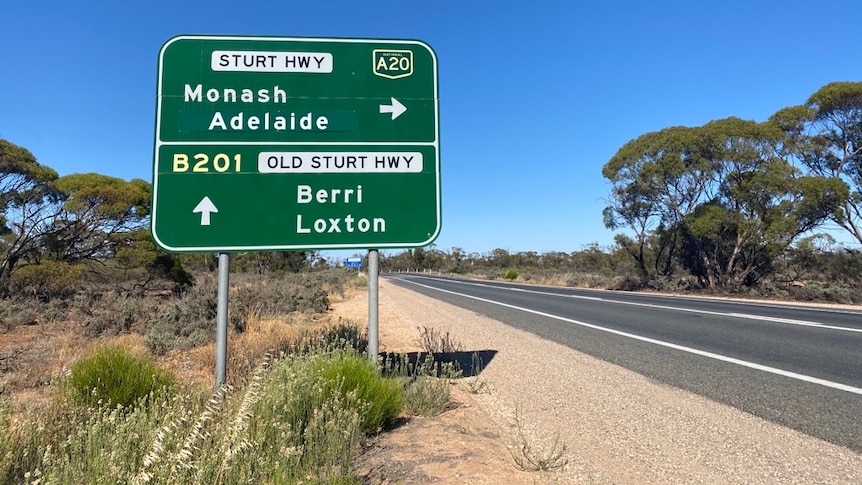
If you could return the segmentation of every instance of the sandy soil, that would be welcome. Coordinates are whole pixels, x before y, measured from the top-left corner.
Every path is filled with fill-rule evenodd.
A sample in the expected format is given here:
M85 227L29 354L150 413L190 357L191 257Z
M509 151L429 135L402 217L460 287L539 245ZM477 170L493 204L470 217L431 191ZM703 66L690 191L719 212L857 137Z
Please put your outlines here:
M448 305L380 280L380 351L416 352L420 328L432 328L448 333L467 350L492 350L497 352L478 377L460 379L453 384L454 408L434 418L413 418L393 431L380 435L357 465L368 483L511 484L554 483L636 484L699 483L789 484L794 483L862 484L862 455L683 391L651 381L638 374L579 353L460 308ZM518 470L511 453L517 436L516 413L528 444L541 456L557 436L566 447L564 468L546 472ZM363 294L335 305L335 313L359 322L366 321L367 301ZM548 365L547 355L554 355L554 365Z

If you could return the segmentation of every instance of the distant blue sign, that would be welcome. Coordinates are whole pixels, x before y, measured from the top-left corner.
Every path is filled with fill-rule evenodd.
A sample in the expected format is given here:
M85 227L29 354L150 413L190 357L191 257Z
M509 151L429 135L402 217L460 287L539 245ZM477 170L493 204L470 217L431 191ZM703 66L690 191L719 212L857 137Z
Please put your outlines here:
M346 258L345 261L345 265L348 267L362 267L362 263L363 261L361 257L352 257L350 258Z

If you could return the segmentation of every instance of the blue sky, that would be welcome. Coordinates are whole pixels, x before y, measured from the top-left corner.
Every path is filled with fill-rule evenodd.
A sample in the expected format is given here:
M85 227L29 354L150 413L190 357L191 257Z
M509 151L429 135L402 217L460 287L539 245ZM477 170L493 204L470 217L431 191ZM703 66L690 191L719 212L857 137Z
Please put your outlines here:
M455 246L481 253L498 247L514 251L573 251L591 243L612 244L613 233L603 227L601 212L610 189L600 169L624 143L644 133L675 125L699 125L728 115L761 121L782 107L799 104L820 87L832 81L859 81L862 77L858 19L862 17L862 3L850 0L798 1L619 1L615 2L543 1L520 2L504 1L365 2L347 1L210 1L82 2L28 0L5 3L1 8L0 137L30 149L40 161L61 173L94 172L124 178L152 179L157 56L162 43L177 34L223 34L420 39L435 48L439 64L443 229L435 244L443 250Z

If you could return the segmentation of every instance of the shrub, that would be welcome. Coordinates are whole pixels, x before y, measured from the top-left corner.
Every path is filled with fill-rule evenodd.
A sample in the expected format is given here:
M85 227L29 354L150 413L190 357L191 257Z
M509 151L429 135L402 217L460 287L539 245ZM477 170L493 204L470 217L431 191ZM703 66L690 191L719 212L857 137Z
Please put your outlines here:
M404 401L400 383L395 379L381 377L375 366L366 359L356 354L342 354L325 364L322 373L332 390L340 392L346 400L355 399L360 402L361 429L366 433L377 433L387 424L393 421L401 412Z
M12 284L15 291L19 294L30 294L46 301L54 298L71 296L79 285L84 266L57 261L47 260L37 264L31 264L20 267L12 274Z
M261 397L251 411L256 418L249 423L248 442L253 444L253 458L258 468L258 476L268 477L265 481L257 478L257 483L338 483L349 476L354 451L358 449L362 433L360 428L361 418L356 399L346 400L340 392L332 392L332 384L324 375L335 354L312 354L292 356L274 363L267 379L262 383Z
M37 323L37 312L32 302L25 301L21 299L14 298L12 299L0 299L0 329L7 331L18 326L29 325L33 325Z
M419 376L414 380L407 383L404 393L404 400L405 410L410 414L416 416L424 416L428 417L437 415L443 412L449 404L451 395L450 386L448 379L429 376Z
M134 297L123 291L109 290L99 293L78 293L71 301L72 312L75 318L81 320L84 325L84 333L90 337L99 337L105 335L116 335L122 333L129 332L134 324L142 324L150 320L156 312L157 303L154 299L138 298Z
M152 352L157 355L162 355L175 348L190 348L213 340L215 336L217 309L217 284L214 276L206 275L197 279L197 284L178 298L174 298L165 306L152 314L147 323L147 331L145 337L145 343Z
M462 344L451 337L448 331L444 334L432 327L416 327L419 333L418 344L428 353L445 353L458 352L462 350Z
M818 283L809 283L802 287L790 287L787 289L791 296L798 300L808 301L851 304L858 302L857 292L850 288L826 285Z
M518 468L525 471L551 471L565 468L568 464L568 460L565 456L567 451L567 445L560 441L559 433L555 434L552 442L543 444L533 442L526 436L519 408L515 410L515 434L512 438L512 444L509 448L513 460Z
M348 358L359 364L364 360L351 351L297 355L275 360L265 359L243 390L224 386L208 399L191 388L186 392L154 395L146 405L129 408L88 408L70 404L71 393L59 393L57 401L36 416L30 413L21 420L12 420L5 400L0 399L0 483L161 483L182 484L283 483L358 484L362 479L353 474L356 453L360 449L362 416L370 406L358 398L358 390L347 390L345 375L354 372L335 372L335 380L325 377L331 367L341 367ZM333 382L343 384L345 393L334 391Z
M71 391L78 401L88 406L113 408L119 406L126 408L131 407L157 393L170 390L174 387L175 380L172 374L159 368L151 358L133 356L128 348L120 346L110 346L97 349L90 355L77 361L72 367L68 383Z
M415 360L408 355L398 354L391 354L384 357L383 366L384 373L401 379L404 384L404 408L408 414L416 416L433 416L442 412L448 407L451 395L450 386L450 380L464 376L458 362L438 362L434 360L434 354L424 354L417 355Z
M786 298L788 295L788 291L773 281L762 281L757 284L754 294L755 296L773 298Z
M651 289L661 292L675 292L680 290L679 280L671 276L661 275L663 276L657 276L648 281L646 286Z
M367 288L369 283L368 277L364 275L359 275L354 279L354 283L355 287L360 288Z
M505 273L503 277L508 280L513 281L517 279L519 275L518 271L512 268L513 269L508 269Z
M173 332L169 332L159 329L149 331L144 337L143 344L155 355L164 355L171 351L177 344L178 338Z
M362 352L367 349L368 343L367 337L357 324L348 322L339 322L338 324L325 328L320 335L320 340L323 348L329 350L354 350L358 352Z
M11 401L4 396L0 401L0 483L5 484L28 483L24 481L24 474L38 467L43 449L46 433L44 428L32 415L27 415L22 419L14 419L11 407Z
M643 288L644 284L641 279L630 275L626 275L621 278L614 284L612 289L624 291L636 291Z
M232 328L239 332L244 331L250 318L278 318L296 311L320 313L329 309L328 291L324 287L324 280L313 277L307 277L303 274L296 275L290 274L264 281L258 280L242 281L231 295L230 312L229 316Z

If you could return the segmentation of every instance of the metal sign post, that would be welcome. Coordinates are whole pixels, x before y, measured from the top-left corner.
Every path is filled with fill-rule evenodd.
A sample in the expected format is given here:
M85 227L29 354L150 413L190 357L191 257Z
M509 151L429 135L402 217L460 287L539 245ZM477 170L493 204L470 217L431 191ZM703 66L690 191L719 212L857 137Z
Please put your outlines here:
M218 257L218 279L217 302L216 369L215 389L219 389L225 382L226 378L228 318L229 271L229 263L230 259L228 253L221 253Z
M376 365L378 361L379 337L378 323L379 295L378 291L379 287L379 250L373 249L368 252L368 277L369 281L368 286L369 301L368 318L368 357L372 364Z

